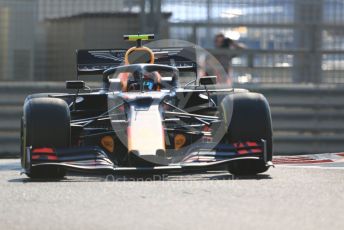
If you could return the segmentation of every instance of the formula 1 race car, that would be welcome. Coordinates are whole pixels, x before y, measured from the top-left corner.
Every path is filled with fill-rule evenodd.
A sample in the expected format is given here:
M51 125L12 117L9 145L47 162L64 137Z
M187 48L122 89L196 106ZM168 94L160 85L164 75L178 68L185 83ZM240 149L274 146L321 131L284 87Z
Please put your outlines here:
M77 55L77 81L66 81L66 88L76 90L73 94L61 93L30 94L25 100L21 125L21 164L26 175L32 178L63 178L68 170L120 173L138 172L153 173L192 173L224 169L235 175L253 175L267 171L272 164L272 129L269 105L264 96L244 89L222 88L216 85L216 76L197 77L197 69L195 47L149 48L142 46L142 41L153 39L155 35L124 35L125 40L136 41L137 45L127 50L122 49L98 50L78 50ZM98 89L92 89L79 78L84 75L102 75L102 86Z

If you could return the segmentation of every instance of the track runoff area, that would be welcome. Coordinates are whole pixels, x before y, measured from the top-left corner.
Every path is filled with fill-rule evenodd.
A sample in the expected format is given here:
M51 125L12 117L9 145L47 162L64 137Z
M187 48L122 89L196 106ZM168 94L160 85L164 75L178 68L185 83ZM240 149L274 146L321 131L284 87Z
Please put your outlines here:
M303 155L283 156L275 156L273 160L274 165L278 166L287 167L304 167L321 168L340 169L344 169L344 152L339 152L341 153L334 153L312 154Z
M33 180L24 175L20 175L20 159L0 159L0 219L3 229L152 229L223 229L229 226L235 229L303 229L307 230L322 229L344 229L342 218L344 203L343 195L344 191L344 153L327 154L280 156L274 158L275 168L271 168L263 174L251 177L234 177L227 172L215 172L191 175L169 175L162 178L150 179L114 177L106 175L99 175L69 174L63 180L55 181Z

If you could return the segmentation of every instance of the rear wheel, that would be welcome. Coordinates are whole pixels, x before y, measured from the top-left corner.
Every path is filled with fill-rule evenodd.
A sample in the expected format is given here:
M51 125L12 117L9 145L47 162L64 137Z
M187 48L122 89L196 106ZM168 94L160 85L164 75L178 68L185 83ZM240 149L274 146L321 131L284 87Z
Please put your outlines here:
M21 138L22 142L22 163L24 168L26 163L27 162L31 162L26 159L25 148L31 146L35 148L40 147L52 147L56 148L61 147L68 147L70 144L70 115L68 105L62 99L54 98L34 98L27 100L24 106L24 112L22 122ZM56 179L63 178L66 172L65 169L59 166L38 166L30 168L29 172L25 173L31 178L47 178Z
M225 131L224 142L228 142L231 143L240 141L259 140L263 139L266 141L267 161L271 161L273 156L272 139L272 128L270 110L268 103L264 96L260 94L247 92L249 93L239 93L226 96L221 103L221 113L223 117L226 129ZM253 175L267 171L269 167L267 166L265 161L263 160L240 160L229 164L228 169L231 174L238 175Z

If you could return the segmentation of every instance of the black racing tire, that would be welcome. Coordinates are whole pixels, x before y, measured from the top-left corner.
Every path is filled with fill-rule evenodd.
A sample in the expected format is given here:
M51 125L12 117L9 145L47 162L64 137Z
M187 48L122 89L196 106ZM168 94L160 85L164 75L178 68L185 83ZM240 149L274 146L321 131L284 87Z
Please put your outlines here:
M273 135L271 117L270 108L266 98L261 94L248 92L246 93L240 93L228 95L223 99L220 108L220 112L224 120L225 134L223 141L229 143L241 141L264 139L266 141L267 155L267 161L272 161L273 153L273 141L272 137ZM254 175L265 172L269 168L264 160L239 160L229 164L228 169L231 174L236 175Z
M36 93L34 94L28 95L25 99L24 105L27 101L28 101L34 98L51 98L50 95L58 96L59 95L63 95L63 93Z
M64 100L56 98L46 98L32 98L26 101L24 105L24 110L22 122L22 128L21 132L22 136L22 151L22 163L24 168L27 161L25 158L25 147L29 146L36 147L52 147L57 148L70 146L71 135L70 124L70 113L68 105ZM60 179L64 177L66 173L65 169L59 166L37 166L31 168L26 174L31 178L39 178Z

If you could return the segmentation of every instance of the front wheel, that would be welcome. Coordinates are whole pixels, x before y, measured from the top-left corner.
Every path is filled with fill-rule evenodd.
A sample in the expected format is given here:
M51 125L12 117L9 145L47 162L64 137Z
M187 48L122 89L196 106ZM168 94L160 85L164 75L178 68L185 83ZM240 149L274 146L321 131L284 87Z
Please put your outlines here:
M242 141L259 140L264 139L266 143L266 161L271 161L273 154L272 131L271 117L269 105L266 99L263 95L255 93L248 92L246 93L239 93L226 96L223 100L220 107L221 112L224 123L225 131L224 142L230 143ZM267 171L269 167L263 159L259 160L239 160L229 164L228 169L231 174L238 175L253 175Z
M70 114L68 106L62 99L54 98L33 98L26 101L24 105L23 117L21 127L21 148L22 167L27 168L27 162L31 162L30 159L26 159L26 147L32 146L33 148L46 147L58 148L61 147L68 147L70 144ZM59 179L64 177L66 173L65 169L59 166L36 166L31 168L25 173L31 178L42 178Z

